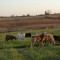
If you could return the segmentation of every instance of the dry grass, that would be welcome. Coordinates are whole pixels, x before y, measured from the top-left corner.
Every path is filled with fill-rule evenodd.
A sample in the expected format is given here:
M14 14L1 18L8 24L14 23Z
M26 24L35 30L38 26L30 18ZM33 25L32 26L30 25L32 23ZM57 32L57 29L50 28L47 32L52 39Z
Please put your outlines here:
M42 19L41 16L36 16L34 17L17 17L9 18L11 17L7 18L0 18L0 31L4 31L13 30L14 32L14 30L27 29L40 29L53 28L59 28L60 24L60 20L58 19L47 19L43 17Z

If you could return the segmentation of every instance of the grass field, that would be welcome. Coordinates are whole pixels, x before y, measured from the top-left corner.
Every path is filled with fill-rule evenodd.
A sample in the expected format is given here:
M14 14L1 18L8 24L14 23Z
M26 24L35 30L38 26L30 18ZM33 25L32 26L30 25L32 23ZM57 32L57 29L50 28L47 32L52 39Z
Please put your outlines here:
M0 33L0 60L60 60L60 47L58 44L57 46L55 45L49 46L51 45L44 47L43 48L38 46L39 47L34 46L34 48L31 48L29 47L31 42L30 43L30 38L25 38L25 40L24 41L18 40L16 40L5 42L5 38L6 34L11 34L15 36L16 36L17 32L10 32L6 33ZM32 34L36 33L40 34L45 31L48 33L50 33L54 35L60 35L59 31L60 31L60 30L55 30L50 29L48 30L29 30L21 31L23 30L19 31L20 33L31 32ZM55 43L57 44L60 42L56 43L58 42Z
M0 32L14 31L18 31L22 29L24 30L25 29L42 29L51 28L49 29L54 28L52 29L56 28L59 28L60 26L60 19L56 18L57 19L53 18L49 19L50 18L45 18L45 16L32 16L28 17L8 17L2 18L4 17L0 18Z

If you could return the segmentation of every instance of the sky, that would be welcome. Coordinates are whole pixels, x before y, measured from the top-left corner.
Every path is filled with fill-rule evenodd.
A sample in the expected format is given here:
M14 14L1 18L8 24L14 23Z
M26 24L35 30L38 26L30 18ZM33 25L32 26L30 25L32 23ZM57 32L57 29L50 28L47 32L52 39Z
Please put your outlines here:
M43 13L47 10L49 10L53 13L60 13L60 0L0 0L0 16L7 16L16 15L14 16L18 15L19 16L28 14L33 15L45 14Z

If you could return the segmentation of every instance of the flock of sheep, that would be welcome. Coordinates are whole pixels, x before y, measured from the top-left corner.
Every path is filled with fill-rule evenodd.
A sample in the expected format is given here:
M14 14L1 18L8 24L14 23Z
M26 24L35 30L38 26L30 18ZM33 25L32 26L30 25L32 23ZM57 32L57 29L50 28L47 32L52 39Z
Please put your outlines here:
M59 36L48 34L43 35L45 34L42 35L41 33L41 35L37 34L32 35L31 33L27 33L23 34L18 33L16 36L17 37L10 35L6 35L5 40L6 41L12 40L15 39L15 40L18 39L24 40L26 36L27 37L30 37L31 39L31 46L33 46L36 41L39 45L41 43L43 47L44 45L44 41L46 43L50 42L51 44L55 44L56 39L58 41L60 41L60 36Z

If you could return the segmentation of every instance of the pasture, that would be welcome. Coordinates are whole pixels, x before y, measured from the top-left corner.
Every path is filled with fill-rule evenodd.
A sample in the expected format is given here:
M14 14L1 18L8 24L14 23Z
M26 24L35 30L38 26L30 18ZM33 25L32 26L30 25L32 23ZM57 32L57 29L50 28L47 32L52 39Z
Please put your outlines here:
M48 28L49 29L54 28L52 29L59 28L60 28L60 19L56 18L57 19L53 18L49 19L51 18L45 18L45 15L41 16L37 16L23 17L4 17L0 18L0 32L14 31L17 31L27 29L35 29L33 30L38 29L47 29Z
M58 45L51 45L53 46L48 45L50 46L41 47L37 46L39 44L35 44L33 48L30 47L31 43L30 38L25 38L25 40L15 40L6 42L5 40L5 36L8 34L16 36L17 32L8 32L6 33L0 33L0 60L60 60L60 44L59 46L60 43L58 42L55 43ZM45 31L48 33L50 33L54 35L59 35L60 37L60 30L53 29L55 30L51 29L47 29L49 30L28 30L22 31L22 30L18 32L23 33L29 32L33 34L36 33L40 34Z

